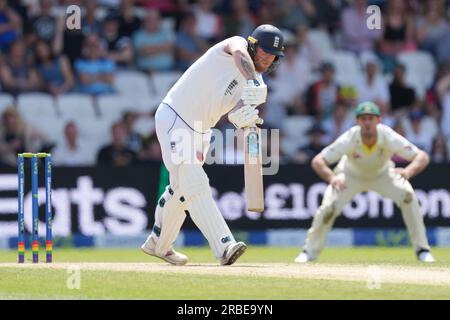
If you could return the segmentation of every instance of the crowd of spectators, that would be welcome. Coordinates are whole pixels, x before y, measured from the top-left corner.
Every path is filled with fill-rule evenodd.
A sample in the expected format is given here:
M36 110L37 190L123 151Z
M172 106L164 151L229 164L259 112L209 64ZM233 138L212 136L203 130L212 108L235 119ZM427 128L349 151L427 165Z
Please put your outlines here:
M280 128L282 140L290 134L283 131L286 119L299 118L309 119L304 142L289 151L280 143L282 162L306 163L326 145L355 123L352 112L357 103L367 100L375 101L381 108L384 122L429 153L433 162L450 162L450 3L443 0L157 0L0 0L0 91L16 97L27 92L44 92L56 97L70 93L82 93L96 96L115 93L115 75L122 70L137 70L149 76L156 72L184 71L210 47L224 38L235 35L247 37L258 24L270 23L280 28L285 35L285 57L276 72L265 76L269 89L268 102L261 107L267 129ZM131 109L110 127L111 143L101 147L94 155L79 136L80 129L74 121L67 121L61 134L63 142L55 145L44 133L24 121L17 107L12 106L3 110L0 132L0 165L15 165L15 153L23 151L53 151L55 164L69 166L103 164L122 166L162 159L154 131L143 136L132 128L141 115ZM331 44L331 52L343 51L354 54L361 63L361 79L353 83L340 82L336 75L339 68L320 45L309 36L318 30L325 33ZM425 52L431 56L437 71L426 76L433 81L421 92L407 80L408 67L397 58L403 52ZM66 8L74 3L82 8L81 29L70 30L66 25ZM381 9L381 28L367 28L368 5L378 5Z

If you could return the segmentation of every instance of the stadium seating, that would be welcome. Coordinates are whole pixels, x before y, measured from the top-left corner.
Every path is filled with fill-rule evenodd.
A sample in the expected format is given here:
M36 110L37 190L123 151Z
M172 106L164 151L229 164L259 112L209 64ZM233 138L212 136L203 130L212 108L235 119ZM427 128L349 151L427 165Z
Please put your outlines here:
M143 112L151 112L155 111L161 102L162 98L158 96L137 96L135 100L134 109Z
M0 113L4 113L2 112L9 107L14 105L15 104L15 100L13 96L9 94L5 93L1 93L0 96Z
M22 93L17 98L17 107L23 118L30 122L35 118L44 118L53 119L57 117L53 96L45 93Z
M83 121L87 119L93 119L97 118L94 106L94 101L92 96L86 94L76 93L72 93L68 94L62 95L56 99L57 103L56 103L58 111L62 119L67 120L78 120Z
M103 119L87 118L81 121L79 119L75 121L79 129L79 139L85 141L89 141L88 144L92 151L92 152L97 153L98 150L105 145L111 143L111 127L114 122L109 119Z
M330 54L333 50L333 44L329 34L326 32L322 30L316 29L311 29L308 33L308 38L311 42L318 50L321 54L325 56Z
M165 96L174 83L179 79L182 74L181 72L174 71L172 72L154 72L150 78L150 82L151 92L157 95L161 100Z
M62 129L57 113L53 96L46 93L23 93L18 96L16 101L18 110L24 120L37 128L47 136L51 141L55 142L60 141L60 133Z
M361 65L357 58L353 53L346 51L336 50L338 51L332 51L324 56L323 60L331 62L334 66L336 70L336 81L341 85L354 85L361 81L362 77Z
M282 128L281 132L282 140L280 147L287 156L291 156L301 147L307 144L309 140L307 132L313 124L313 118L310 116L299 116L290 116L285 118Z
M135 122L134 127L135 132L138 133L143 136L150 136L153 132L155 128L155 122L153 117L141 117Z
M427 89L432 85L436 71L436 66L432 56L428 53L424 51L419 51L411 52L402 52L397 55L397 58L399 62L405 65L406 69L406 79L407 83L413 86L416 90L419 97L423 98Z
M137 71L133 71L118 71L115 75L114 87L117 92L124 95L145 95L156 94L156 92L151 92L149 86L149 77L145 73Z
M370 61L372 62L375 61L378 67L378 70L381 74L383 71L383 65L381 61L376 55L374 52L370 51L364 51L359 55L360 65L361 63L361 68L364 70L367 63Z
M130 110L136 110L136 104L135 100L136 100L134 96L128 96L117 94L111 95L102 95L97 98L97 107L99 111L101 119L107 119L111 121L118 121L121 117L124 112Z

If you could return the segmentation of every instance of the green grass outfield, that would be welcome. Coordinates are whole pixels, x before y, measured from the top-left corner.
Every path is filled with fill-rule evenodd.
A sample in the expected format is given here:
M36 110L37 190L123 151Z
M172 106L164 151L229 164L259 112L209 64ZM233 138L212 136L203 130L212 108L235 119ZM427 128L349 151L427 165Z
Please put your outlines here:
M147 255L136 249L55 249L54 263L50 265L43 263L36 265L30 264L30 252L27 252L27 264L19 266L16 262L17 257L15 251L0 251L0 299L259 299L446 299L450 299L450 248L435 248L433 252L438 262L433 264L424 264L417 262L411 248L388 248L382 247L360 248L325 248L319 261L300 266L292 262L298 252L298 248L259 247L251 246L234 266L220 267L208 248L184 248L180 250L190 257L189 265L181 267L171 266ZM76 285L77 270L79 270L80 288L69 288Z

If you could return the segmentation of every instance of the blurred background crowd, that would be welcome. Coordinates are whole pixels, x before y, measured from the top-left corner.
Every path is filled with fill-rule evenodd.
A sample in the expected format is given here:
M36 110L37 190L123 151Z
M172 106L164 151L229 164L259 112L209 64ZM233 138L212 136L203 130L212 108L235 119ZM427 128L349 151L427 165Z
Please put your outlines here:
M0 166L15 166L17 152L52 151L55 166L86 166L98 164L124 166L160 160L161 156L154 129L154 111L170 87L186 69L210 47L222 39L236 35L247 37L257 25L269 23L281 28L285 36L285 57L276 72L264 76L269 88L268 101L261 107L266 129L280 129L280 153L282 162L306 163L325 146L354 124L353 111L358 102L369 100L376 102L382 108L383 122L429 153L434 163L449 162L450 136L450 3L445 0L183 0L0 0ZM66 8L74 4L81 8L81 29L70 30L67 26ZM366 22L373 12L365 12L369 5L377 5L381 10L381 26L369 29ZM225 118L217 125L220 130L232 127ZM240 159L239 150L229 150L235 159Z

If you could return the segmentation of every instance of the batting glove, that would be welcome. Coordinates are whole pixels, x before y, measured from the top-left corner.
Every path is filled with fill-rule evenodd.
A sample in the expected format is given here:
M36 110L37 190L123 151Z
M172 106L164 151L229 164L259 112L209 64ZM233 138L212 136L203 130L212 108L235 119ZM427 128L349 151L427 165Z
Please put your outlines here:
M243 128L253 126L257 124L261 125L265 121L258 116L259 111L255 106L246 105L236 110L232 111L228 114L228 118L231 123L237 128Z
M257 106L265 102L266 101L267 93L267 86L263 83L261 83L254 79L250 80L248 80L246 85L243 88L241 99L245 105L252 105Z

